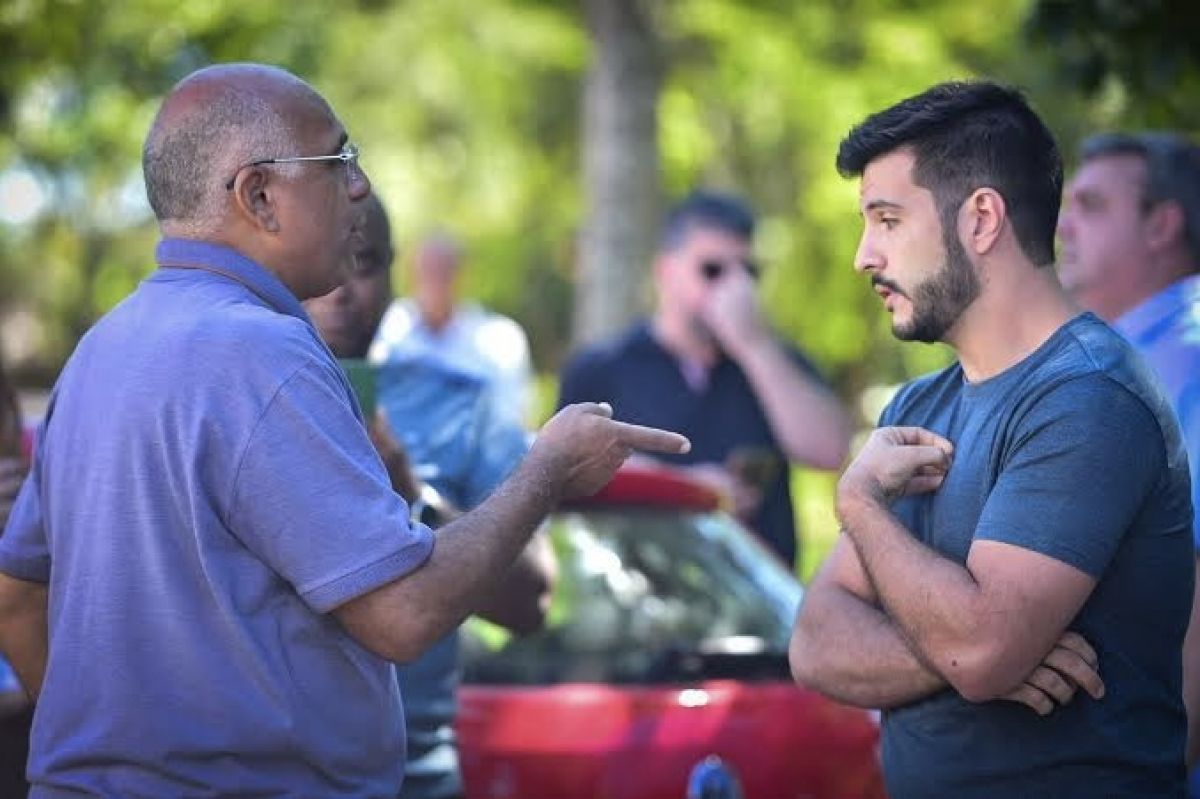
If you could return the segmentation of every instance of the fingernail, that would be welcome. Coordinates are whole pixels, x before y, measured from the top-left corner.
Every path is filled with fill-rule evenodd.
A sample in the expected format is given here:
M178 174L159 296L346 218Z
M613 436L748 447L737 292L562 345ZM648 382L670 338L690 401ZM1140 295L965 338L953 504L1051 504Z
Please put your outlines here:
M692 446L690 440L685 439L682 444L679 450L679 454L685 454L691 451Z

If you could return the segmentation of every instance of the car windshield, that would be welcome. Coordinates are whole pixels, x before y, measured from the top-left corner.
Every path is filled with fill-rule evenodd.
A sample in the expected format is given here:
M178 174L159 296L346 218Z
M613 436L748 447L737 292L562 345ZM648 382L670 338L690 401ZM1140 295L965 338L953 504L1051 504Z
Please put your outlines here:
M486 637L468 636L463 650L466 681L489 683L534 684L573 682L657 683L721 677L748 679L787 677L786 652L791 624L801 597L800 586L776 558L725 514L626 508L563 511L551 519L547 529L558 560L559 577L548 622L544 630L527 637L485 644Z

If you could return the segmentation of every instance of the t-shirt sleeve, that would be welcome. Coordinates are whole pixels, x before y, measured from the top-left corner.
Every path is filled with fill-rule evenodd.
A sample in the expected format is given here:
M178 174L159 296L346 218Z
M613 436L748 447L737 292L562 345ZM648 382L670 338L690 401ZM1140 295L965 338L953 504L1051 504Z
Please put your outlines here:
M1004 542L1053 557L1100 579L1140 507L1164 475L1165 453L1163 434L1151 411L1127 389L1100 374L1063 383L1040 396L1017 425L1012 444L981 515L974 538Z
M346 393L331 371L315 365L302 368L284 383L264 410L247 443L232 488L228 518L230 529L251 551L288 581L309 606L319 612L325 612L420 568L432 552L433 538L430 529L410 520L406 503L390 487L388 476L365 431L348 404Z
M45 583L49 582L51 557L45 530L41 499L40 457L35 453L34 463L19 492L0 540L0 570L12 577L31 582ZM41 441L44 437L39 433L36 440Z

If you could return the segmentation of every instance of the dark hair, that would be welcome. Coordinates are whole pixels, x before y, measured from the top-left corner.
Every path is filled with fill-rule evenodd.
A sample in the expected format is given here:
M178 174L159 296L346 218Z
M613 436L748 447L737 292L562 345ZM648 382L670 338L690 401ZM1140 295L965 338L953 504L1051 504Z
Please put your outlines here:
M1015 235L1026 256L1036 265L1048 265L1054 261L1054 239L1063 188L1063 168L1059 151L1049 130L1017 90L988 81L942 83L869 117L850 131L839 147L836 165L842 176L860 176L871 161L905 146L912 149L915 159L913 182L932 191L944 228L953 229L959 207L974 190L990 186L1004 198Z
M1086 162L1095 158L1119 155L1134 155L1142 158L1146 167L1146 180L1142 200L1146 208L1163 201L1173 201L1181 206L1185 223L1185 239L1194 260L1200 258L1200 147L1181 135L1167 132L1133 133L1105 133L1090 137L1082 144L1082 160Z
M669 212L663 226L660 241L660 250L670 250L678 246L694 227L717 230L747 241L752 239L755 228L754 213L746 203L732 195L702 190L696 190L675 205Z

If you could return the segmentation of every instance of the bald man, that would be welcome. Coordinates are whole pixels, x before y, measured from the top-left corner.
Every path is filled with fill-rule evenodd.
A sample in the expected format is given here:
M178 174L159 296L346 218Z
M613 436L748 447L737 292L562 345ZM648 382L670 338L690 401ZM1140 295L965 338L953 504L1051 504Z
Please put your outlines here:
M80 341L53 393L33 464L0 544L0 646L37 702L28 772L33 796L395 796L402 782L404 741L401 703L392 663L410 661L460 622L521 550L536 526L561 497L597 490L635 447L674 451L688 446L678 435L612 422L605 406L579 405L552 418L513 475L483 505L449 525L435 543L429 529L410 519L367 435L350 386L299 304L341 284L358 213L371 188L345 130L327 103L307 84L283 70L256 65L225 65L200 70L179 83L165 100L146 139L143 160L147 191L164 237L157 247L158 269Z
M410 280L411 296L398 298L387 308L370 349L370 357L376 362L405 363L433 358L455 369L476 375L485 381L494 400L495 413L505 421L523 425L531 410L533 373L527 336L517 321L460 298L463 253L461 245L446 233L434 233L418 241L411 263Z

